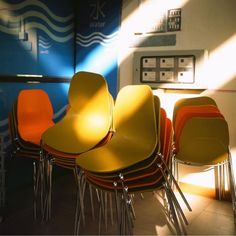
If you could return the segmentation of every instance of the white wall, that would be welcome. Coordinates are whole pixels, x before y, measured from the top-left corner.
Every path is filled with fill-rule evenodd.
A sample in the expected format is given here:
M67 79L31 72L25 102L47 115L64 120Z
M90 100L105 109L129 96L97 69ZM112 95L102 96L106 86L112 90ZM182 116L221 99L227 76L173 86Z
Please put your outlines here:
M174 92L168 93L164 90L154 91L160 96L162 105L168 112L169 117L171 117L173 106L176 100L182 97L204 95L210 96L214 98L229 124L230 136L230 145L232 149L233 158L236 159L236 107L235 103L236 99L236 58L233 57L236 53L236 12L236 0L146 0L153 6L152 9L155 9L154 14L161 14L161 11L166 11L173 8L182 8L182 27L181 31L175 32L176 36L176 45L174 46L139 48L130 48L129 45L133 38L135 33L139 27L153 17L151 11L144 17L140 17L139 4L143 0L124 0L123 2L119 58L120 68L120 88L124 86L132 83L133 51L156 50L180 50L203 49L207 50L209 54L205 79L208 85L208 89L199 94L195 94L191 91ZM170 33L161 33L165 35Z

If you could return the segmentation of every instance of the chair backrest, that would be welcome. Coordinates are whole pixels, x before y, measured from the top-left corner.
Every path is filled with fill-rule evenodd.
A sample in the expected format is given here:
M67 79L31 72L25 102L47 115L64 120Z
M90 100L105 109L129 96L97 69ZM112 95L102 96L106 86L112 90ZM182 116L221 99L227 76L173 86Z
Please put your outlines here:
M18 94L17 103L17 120L18 130L20 135L23 140L38 144L41 138L42 133L48 128L54 124L53 119L53 108L50 100L48 94L44 90L38 89L30 89L28 90L23 90ZM31 139L32 136L32 141Z
M158 144L156 115L155 109L154 98L151 88L146 85L128 85L120 90L115 101L114 114L114 124L116 132L114 134L111 140L103 146L84 153L79 156L76 161L77 165L84 169L94 173L98 173L103 176L116 176L121 169L123 174L127 174L139 170L143 169L152 164L156 159L156 148Z
M108 99L107 96L110 96L108 91L108 87L104 77L103 76L99 74L81 71L80 71L73 76L71 80L68 95L68 97L70 109L82 112L84 108L85 109L90 109L98 111L103 111L102 107L107 105L106 104ZM103 95L106 94L106 96Z
M175 104L174 107L173 114L172 118L173 126L175 126L175 122L177 113L181 107L187 106L191 106L208 105L212 105L217 107L217 105L215 101L211 98L207 96L201 96L199 97L183 98L178 100Z
M176 158L184 162L189 162L189 163L209 165L220 163L228 158L229 133L227 121L221 117L193 117L187 121L182 130L178 141L179 149L176 155Z
M88 72L78 72L73 77L70 84L68 97L69 103L69 108L64 118L53 127L43 134L42 141L47 145L58 151L74 154L78 154L89 150L96 146L103 138L105 138L112 126L113 108L113 101L111 98L105 78L99 74ZM59 138L58 136L65 136Z
M174 131L174 141L178 141L178 139L182 129L187 121L192 118L195 117L219 117L224 118L224 117L217 107L216 107L212 105L203 105L199 106L185 106L180 108L176 117Z
M157 145L158 141L156 121L156 117L154 99L151 88L146 85L130 85L121 89L118 95L115 103L114 114L114 123L116 131L119 134L134 140L139 145L147 145L153 147L153 152Z
M164 108L161 108L160 111L161 117L160 122L161 120L160 125L160 141L161 145L160 152L163 154L165 144L166 128L166 124L167 116L166 112Z

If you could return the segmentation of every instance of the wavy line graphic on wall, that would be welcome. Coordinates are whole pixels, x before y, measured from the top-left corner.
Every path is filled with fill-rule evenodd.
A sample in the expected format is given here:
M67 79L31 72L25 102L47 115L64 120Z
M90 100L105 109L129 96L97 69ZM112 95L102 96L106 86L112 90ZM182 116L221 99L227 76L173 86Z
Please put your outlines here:
M42 49L47 49L51 48L52 44L52 41L45 38L41 36L39 36L38 43L39 47L44 48Z
M111 34L107 34L107 35L100 32L94 32L88 35L83 35L79 33L76 34L76 44L77 44L83 47L88 47L92 45L97 43L105 47L114 47L117 42L117 41L119 34L117 30L116 32L115 32Z
M37 0L27 0L17 4L7 4L0 0L0 31L7 34L17 36L19 35L19 39L22 39L22 35L25 33L29 33L33 30L40 30L44 32L49 37L54 41L60 43L64 43L72 39L74 35L73 28L74 30L73 14L66 16L59 16L55 14L43 3Z

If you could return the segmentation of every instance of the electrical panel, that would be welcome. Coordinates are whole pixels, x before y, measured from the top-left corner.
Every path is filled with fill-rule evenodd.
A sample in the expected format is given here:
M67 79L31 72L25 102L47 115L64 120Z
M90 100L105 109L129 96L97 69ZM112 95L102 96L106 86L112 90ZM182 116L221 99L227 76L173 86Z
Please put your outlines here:
M204 76L202 71L206 54L205 50L184 50L182 51L165 51L153 52L155 51L147 52L134 52L134 75L133 80L134 84L148 84L153 87L180 88L204 88L204 78L201 78Z

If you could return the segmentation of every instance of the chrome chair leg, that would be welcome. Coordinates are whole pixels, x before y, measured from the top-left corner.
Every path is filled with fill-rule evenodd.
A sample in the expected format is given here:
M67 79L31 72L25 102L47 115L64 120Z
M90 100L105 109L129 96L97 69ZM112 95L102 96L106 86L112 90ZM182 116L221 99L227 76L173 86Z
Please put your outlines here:
M91 207L92 217L94 221L95 219L94 204L93 199L93 194L92 187L89 183L89 187L90 199Z
M170 194L170 195L172 198L175 204L178 208L178 210L179 210L184 221L187 226L188 222L179 203L172 189L171 190L171 185L169 183L166 175L164 171L163 170L162 166L159 164L157 164L158 167L161 171L163 177L164 177L166 185Z
M165 161L162 155L160 153L159 156L166 169L168 173L171 178L171 182L172 180L174 184L182 198L189 211L193 211L192 210L188 202L180 188L175 178L169 169L169 168L165 162ZM164 173L163 169L162 169L161 165L158 165L159 169L161 167L162 172ZM166 180L168 181L167 177ZM164 176L166 176L165 173Z
M230 150L228 150L228 160L229 158L228 163L229 174L230 184L230 189L231 193L232 203L234 218L234 222L236 225L236 190L235 181L235 177L234 177L236 173L234 173L232 166L233 166L232 163L232 159Z
M34 193L33 202L34 216L34 220L38 219L37 218L37 175L36 164L37 163L33 162L33 191Z
M110 208L110 212L111 224L114 225L113 211L112 197L112 195L113 194L109 193L109 198Z
M166 185L167 184L163 184L165 190L168 203L170 210L170 214L173 219L175 228L177 233L177 235L181 235L181 230L177 216L172 200L170 196L169 189Z

